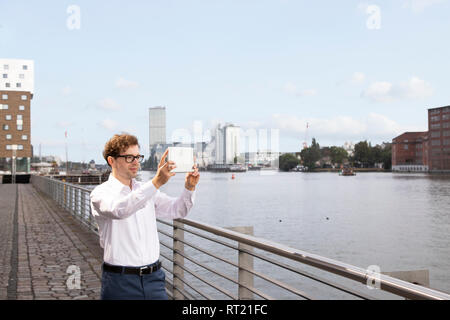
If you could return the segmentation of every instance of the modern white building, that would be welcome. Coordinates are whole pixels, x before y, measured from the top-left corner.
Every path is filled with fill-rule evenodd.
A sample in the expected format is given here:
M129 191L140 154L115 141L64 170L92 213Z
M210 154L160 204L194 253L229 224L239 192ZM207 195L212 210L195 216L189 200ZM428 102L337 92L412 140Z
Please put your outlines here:
M224 127L225 131L225 160L227 164L231 164L235 162L234 161L235 157L239 157L240 155L240 127L232 125L233 124L228 124Z
M34 92L34 60L10 59L0 59L0 91L21 91L30 92L32 95Z
M150 150L155 145L162 144L162 145L166 144L166 111L165 107L155 107L149 108L149 140Z
M215 163L218 164L234 164L234 158L240 156L240 127L234 125L230 123L226 123L223 127L219 123L216 127L212 132L211 137L211 141L214 145L214 150L212 155Z

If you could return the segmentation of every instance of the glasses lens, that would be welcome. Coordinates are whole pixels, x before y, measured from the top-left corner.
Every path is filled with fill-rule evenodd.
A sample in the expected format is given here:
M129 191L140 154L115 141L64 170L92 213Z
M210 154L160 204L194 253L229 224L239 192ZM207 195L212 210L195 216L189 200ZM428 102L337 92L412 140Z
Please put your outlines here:
M132 163L134 159L134 156L126 156L125 159L127 163Z

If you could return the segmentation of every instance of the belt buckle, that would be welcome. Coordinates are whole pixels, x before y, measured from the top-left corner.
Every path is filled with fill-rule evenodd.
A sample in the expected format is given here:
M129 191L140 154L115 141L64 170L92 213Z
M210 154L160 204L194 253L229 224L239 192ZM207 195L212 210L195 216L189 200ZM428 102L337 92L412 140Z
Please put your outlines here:
M145 267L141 267L139 270L139 276L142 276L143 272L142 274L143 270L145 270L149 268L149 266L143 266Z

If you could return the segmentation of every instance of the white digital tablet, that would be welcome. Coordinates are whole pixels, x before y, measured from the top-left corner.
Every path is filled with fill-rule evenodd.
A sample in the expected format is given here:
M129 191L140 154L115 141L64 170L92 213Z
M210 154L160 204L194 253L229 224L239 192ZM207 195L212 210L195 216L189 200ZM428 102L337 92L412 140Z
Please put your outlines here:
M193 172L194 161L193 154L193 148L189 147L169 147L168 157L168 161L174 161L177 167L170 172Z

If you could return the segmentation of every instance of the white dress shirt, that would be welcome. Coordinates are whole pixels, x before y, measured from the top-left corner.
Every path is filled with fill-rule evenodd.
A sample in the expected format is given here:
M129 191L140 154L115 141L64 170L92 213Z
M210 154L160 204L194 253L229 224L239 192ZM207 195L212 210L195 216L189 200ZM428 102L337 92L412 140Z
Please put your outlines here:
M194 204L195 192L184 189L180 197L176 198L167 195L156 188L151 181L143 183L132 179L132 190L110 174L109 179L94 189L90 196L92 213L99 227L100 244L104 251L104 261L109 264L123 266L144 266L155 262L159 259L160 247L157 229L156 218L174 219L185 217Z

